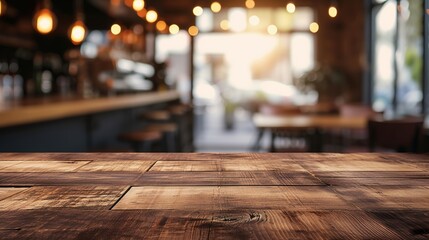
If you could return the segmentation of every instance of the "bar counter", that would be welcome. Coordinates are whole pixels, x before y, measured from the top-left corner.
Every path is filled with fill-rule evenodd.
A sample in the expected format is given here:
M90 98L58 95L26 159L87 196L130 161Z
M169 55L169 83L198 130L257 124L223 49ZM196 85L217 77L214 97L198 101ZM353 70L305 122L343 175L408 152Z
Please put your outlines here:
M121 149L128 147L116 139L119 133L139 128L142 123L138 117L141 113L155 109L162 109L171 104L180 103L180 94L176 91L152 92L107 97L89 98L85 99L73 97L65 98L43 98L0 104L0 152L44 152L48 151L59 152L111 151L113 149Z
M429 232L429 155L393 154L295 154L245 153L227 154L205 153L186 154L118 153L83 153L79 154L61 153L2 153L0 157L0 235L2 239L428 239Z
M128 108L138 107L171 101L179 99L179 93L175 91L167 91L163 92L147 93L134 94L110 97L86 98L71 97L65 98L57 98L53 97L27 100L9 103L0 103L0 127L7 127L25 124L29 124L38 122L65 118L88 114L92 114L105 111L110 111Z

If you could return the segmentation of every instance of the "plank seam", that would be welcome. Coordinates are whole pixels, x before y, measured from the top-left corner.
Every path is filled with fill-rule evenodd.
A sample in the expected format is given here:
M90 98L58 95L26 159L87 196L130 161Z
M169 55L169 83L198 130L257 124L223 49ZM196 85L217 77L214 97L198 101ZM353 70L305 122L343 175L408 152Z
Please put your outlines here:
M125 191L115 202L109 209L110 210L112 210L119 202L120 201L121 201L124 196L129 192L132 187L133 186L128 186L128 187Z

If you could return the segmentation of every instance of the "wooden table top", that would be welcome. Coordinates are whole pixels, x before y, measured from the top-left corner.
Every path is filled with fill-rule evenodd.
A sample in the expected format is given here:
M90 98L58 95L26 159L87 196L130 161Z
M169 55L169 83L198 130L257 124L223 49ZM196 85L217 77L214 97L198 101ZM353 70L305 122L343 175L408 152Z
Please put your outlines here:
M207 153L185 154L117 153L98 154L94 153L69 154L62 153L2 153L0 157L0 239L429 239L429 155L387 154L296 154L249 153L223 154Z
M337 115L309 115L305 114L299 115L269 115L257 113L253 117L253 121L256 127L261 128L337 128L360 129L365 129L367 124L367 117L348 117Z
M134 94L109 97L103 97L83 99L75 98L58 99L56 98L44 98L31 101L4 103L0 104L0 127L7 127L38 122L65 118L106 111L111 111L121 109L130 108L165 102L176 100L180 97L178 91L166 91L164 92L155 92Z

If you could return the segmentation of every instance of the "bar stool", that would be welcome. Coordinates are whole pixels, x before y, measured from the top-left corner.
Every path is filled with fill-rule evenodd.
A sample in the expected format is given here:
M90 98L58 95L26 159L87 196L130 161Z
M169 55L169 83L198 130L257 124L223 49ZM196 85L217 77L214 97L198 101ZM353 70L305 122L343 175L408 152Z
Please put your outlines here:
M158 131L162 132L163 136L162 143L162 150L170 152L178 152L180 148L180 140L178 132L178 123L176 118L171 113L168 109L162 109L160 110L156 110L145 112L139 116L146 124L144 130L149 131Z
M171 114L172 118L176 123L178 127L177 134L177 144L179 151L183 152L189 150L193 150L191 146L193 139L193 116L189 117L191 110L190 106L182 104L176 104L168 107L168 110Z
M143 131L152 132L161 132L162 134L163 149L169 152L176 152L178 151L177 147L177 133L178 129L177 124L173 123L152 123L154 124L149 124L143 128Z
M161 131L153 131L140 130L136 131L133 131L120 134L118 137L119 140L127 142L130 144L134 151L139 152L148 152L153 151L153 144L161 140L163 135Z

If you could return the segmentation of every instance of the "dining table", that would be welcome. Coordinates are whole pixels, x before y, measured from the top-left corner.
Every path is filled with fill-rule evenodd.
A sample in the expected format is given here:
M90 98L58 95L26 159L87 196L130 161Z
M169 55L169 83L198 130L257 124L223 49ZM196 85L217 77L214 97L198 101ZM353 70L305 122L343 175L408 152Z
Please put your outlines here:
M275 147L274 145L276 134L274 133L283 132L299 132L306 140L308 147L308 151L315 152L323 152L324 131L333 131L342 132L351 130L352 131L363 131L366 129L368 118L363 116L344 116L337 114L308 114L276 115L272 115L260 113L256 113L253 117L253 123L257 130L257 136L252 148L253 150L257 151L261 148L260 143L263 136L266 132L270 132L270 151L275 151Z
M429 239L429 155L422 154L372 153L349 154L333 153L0 153L0 239L384 239Z

